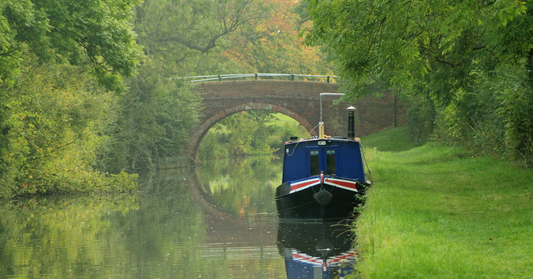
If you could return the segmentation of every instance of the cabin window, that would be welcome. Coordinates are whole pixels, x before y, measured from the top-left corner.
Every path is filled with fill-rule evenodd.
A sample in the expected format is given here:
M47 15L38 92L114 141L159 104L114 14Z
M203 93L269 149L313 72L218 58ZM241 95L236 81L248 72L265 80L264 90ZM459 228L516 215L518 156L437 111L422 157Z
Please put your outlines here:
M327 173L331 175L335 175L336 173L336 163L335 154L335 150L327 150L326 153L326 159L327 169Z
M319 163L319 151L317 150L314 150L310 151L310 176L312 176L320 174Z

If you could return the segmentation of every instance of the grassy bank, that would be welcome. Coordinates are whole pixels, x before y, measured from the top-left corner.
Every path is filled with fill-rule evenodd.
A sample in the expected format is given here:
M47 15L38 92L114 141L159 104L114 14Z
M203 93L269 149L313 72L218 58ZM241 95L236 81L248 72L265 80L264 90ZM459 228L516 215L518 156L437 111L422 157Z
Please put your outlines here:
M356 224L358 249L361 257L358 267L361 278L533 278L533 198L533 172L513 166L509 163L486 158L474 158L459 149L446 147L435 147L428 145L413 147L402 141L405 131L391 130L363 139L366 149L367 158L374 180L373 188L369 191L367 204ZM391 145L396 140L402 147ZM403 151L389 153L387 149Z

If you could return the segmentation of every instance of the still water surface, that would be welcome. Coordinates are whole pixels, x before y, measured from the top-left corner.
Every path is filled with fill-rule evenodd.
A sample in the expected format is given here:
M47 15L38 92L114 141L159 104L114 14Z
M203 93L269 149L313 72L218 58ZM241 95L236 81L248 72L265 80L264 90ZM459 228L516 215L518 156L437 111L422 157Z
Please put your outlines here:
M354 254L350 249L352 236L345 226L334 224L307 224L278 222L273 194L281 179L281 160L267 157L254 157L226 161L210 162L196 168L166 170L144 175L141 179L140 191L135 194L117 194L89 196L51 196L2 202L0 208L0 278L341 278L352 270Z

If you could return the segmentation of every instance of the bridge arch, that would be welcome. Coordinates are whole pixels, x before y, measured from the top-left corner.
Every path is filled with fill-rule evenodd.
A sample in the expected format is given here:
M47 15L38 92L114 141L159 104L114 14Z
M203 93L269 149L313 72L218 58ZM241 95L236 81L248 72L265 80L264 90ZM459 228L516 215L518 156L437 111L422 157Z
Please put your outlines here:
M267 80L233 80L231 81L218 81L197 83L195 89L202 98L203 109L199 124L190 132L192 136L189 150L191 158L196 161L199 144L209 129L220 120L236 112L254 109L264 109L279 112L289 116L297 121L309 131L320 121L320 93L334 93L339 91L338 84L315 81ZM325 129L325 135L346 135L347 119L344 109L351 105L356 106L356 135L361 136L370 134L388 127L403 125L406 107L395 99L395 95L385 92L378 97L368 96L359 99L354 103L346 103L336 104L332 102L339 97L326 98L322 99L323 111L323 119L326 124Z
M191 146L193 150L192 154L195 159L199 147L202 140L209 130L212 127L218 122L224 118L236 113L244 111L253 110L267 110L281 113L290 117L297 121L301 125L309 132L313 135L317 135L313 128L316 126L310 123L304 118L298 114L284 107L278 105L263 103L247 102L249 103L239 104L221 111L215 114L202 123L194 133L191 140Z

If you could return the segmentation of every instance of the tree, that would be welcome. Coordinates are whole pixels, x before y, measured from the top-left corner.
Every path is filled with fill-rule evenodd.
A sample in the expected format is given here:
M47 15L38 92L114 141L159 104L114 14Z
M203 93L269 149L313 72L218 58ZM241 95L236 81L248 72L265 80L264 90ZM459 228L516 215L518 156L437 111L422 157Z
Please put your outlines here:
M3 100L8 113L3 125L9 129L3 135L5 144L0 151L0 198L18 195L64 192L111 191L133 189L135 176L124 175L110 176L93 170L100 148L106 144L107 138L102 136L115 119L116 101L117 96L112 92L99 91L95 92L84 69L75 66L31 63L32 61L29 57L21 66L22 74L5 93L7 98Z
M140 0L98 0L94 1L74 0L1 0L0 5L0 58L2 62L0 68L0 80L10 80L19 67L25 49L33 53L43 62L52 61L74 65L90 65L93 72L100 82L110 89L117 90L121 88L121 76L130 77L135 74L137 65L143 57L141 47L135 43L136 36L130 23L133 8Z
M157 74L160 70L154 64L149 64L152 60L148 58L138 76L133 79L129 80L130 89L128 93L122 96L120 103L121 110L114 130L111 134L113 141L102 162L101 169L115 173L124 169L130 171L137 171L143 169L149 169L162 165L163 160L169 158L178 159L188 147L188 136L192 127L197 123L200 106L200 97L192 90L190 85L159 77Z
M354 97L368 93L371 87L376 87L380 90L393 89L412 101L423 95L429 96L433 107L437 111L436 120L444 130L451 129L464 140L481 134L479 127L481 119L489 120L487 106L491 101L503 104L494 108L498 112L497 116L502 125L503 133L515 142L512 152L533 155L532 139L533 133L532 116L515 103L502 101L511 98L506 90L487 92L484 83L507 83L504 71L522 71L528 75L533 72L533 19L533 3L512 0L496 1L406 1L335 0L331 1L307 0L313 24L307 36L307 42L326 46L331 52L345 82L346 89ZM524 88L530 93L519 95L523 102L531 105L531 79L522 79ZM460 124L465 132L461 133L451 126ZM519 127L512 130L506 127Z
M222 55L232 60L237 61L244 67L252 71L263 73L281 73L304 74L333 75L331 67L319 47L304 46L303 40L299 35L300 31L310 24L305 18L305 6L297 2L289 0L271 0L265 1L265 5L269 7L266 18L249 27L253 29L239 30L229 35L230 45L223 51Z
M468 75L464 75L476 61L489 63L496 59L502 62L505 56L520 55L531 41L527 32L521 34L522 42L502 44L502 34L511 30L509 22L525 17L526 8L525 3L514 1L469 1L459 2L443 0L439 1L370 1L348 0L322 1L308 0L309 8L314 21L308 37L308 42L326 45L332 51L345 79L353 84L352 93L357 87L380 82L382 87L388 89L392 87L408 89L417 84L425 84L429 75L433 74L447 77L440 86L460 87L468 85ZM440 82L433 78L430 82Z
M214 125L204 137L198 150L198 155L201 160L210 160L231 157L271 154L279 150L282 143L292 136L296 136L302 138L308 135L308 131L304 128L295 120L290 121L284 120L280 120L279 113L265 110L250 110L230 115Z
M0 0L0 190L0 196L9 197L13 195L54 191L85 191L91 188L110 189L120 184L131 188L134 176L121 175L112 179L101 173L95 172L93 168L98 150L106 139L103 134L113 117L111 109L115 100L108 92L101 92L98 85L88 78L88 72L109 90L124 91L122 78L134 76L138 64L143 57L142 49L135 41L135 36L130 23L133 8L139 0Z
M140 43L146 46L147 55L151 56L155 62L158 62L165 75L180 76L190 76L214 72L223 74L228 66L225 60L220 59L220 48L226 48L229 43L227 37L238 30L244 30L248 29L266 16L262 1L238 0L197 0L193 1L147 0L137 8L135 24Z
M329 66L322 59L322 54L318 48L303 46L298 36L301 20L297 9L300 4L287 0L263 0L259 1L239 0L201 0L189 1L147 0L137 9L136 30L139 35L139 42L146 46L147 55L153 57L153 61L160 64L161 74L174 76L189 76L209 74L252 72L313 73L330 74Z
M185 137L195 123L200 107L200 100L189 87L177 81L176 77L194 75L266 71L271 72L314 73L319 72L318 68L320 51L313 47L303 47L297 33L297 15L293 10L296 4L287 0L268 0L260 1L238 0L200 0L190 1L146 0L136 10L135 29L139 36L139 42L145 46L146 58L138 76L128 80L129 92L123 97L122 104L123 109L113 136L116 140L102 165L103 169L115 172L121 169L134 170L155 166L165 157L177 158L183 150ZM235 146L227 146L231 154L241 155L255 150L270 151L270 147L262 140L263 146L256 146L251 133L231 134ZM252 120L242 117L241 124ZM227 155L228 151L217 148L223 154ZM233 127L232 131L246 128L240 127Z

